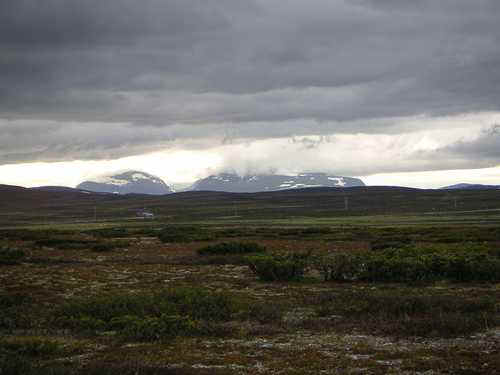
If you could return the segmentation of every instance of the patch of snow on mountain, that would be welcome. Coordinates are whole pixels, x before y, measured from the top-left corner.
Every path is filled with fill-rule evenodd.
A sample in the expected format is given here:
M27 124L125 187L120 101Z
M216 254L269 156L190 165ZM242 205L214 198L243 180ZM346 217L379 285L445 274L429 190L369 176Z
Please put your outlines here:
M336 181L336 185L339 186L345 186L346 184L346 183L342 177L328 177L328 180L335 181Z
M135 173L132 175L132 179L135 181L139 180L140 179L152 180L153 182L157 182L156 180L149 177L141 173Z
M309 184L297 183L293 185L288 185L287 183L287 186L280 185L280 186L281 189L278 190L290 189L298 189L314 187L321 187L324 185L316 184Z
M94 182L99 183L114 185L125 185L129 183L129 181L121 179L117 179L110 176L103 176L95 179L94 178Z

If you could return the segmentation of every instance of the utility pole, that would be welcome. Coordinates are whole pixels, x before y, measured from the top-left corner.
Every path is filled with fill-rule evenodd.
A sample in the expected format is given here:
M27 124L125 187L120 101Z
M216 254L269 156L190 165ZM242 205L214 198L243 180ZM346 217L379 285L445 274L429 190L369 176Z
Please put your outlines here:
M349 207L349 203L348 198L346 195L344 198L344 210L347 211L348 211Z
M94 207L94 222L97 222L97 218L96 220L97 215L96 210L97 212L96 207L95 205Z
M454 200L454 208L457 209L457 198L455 195Z

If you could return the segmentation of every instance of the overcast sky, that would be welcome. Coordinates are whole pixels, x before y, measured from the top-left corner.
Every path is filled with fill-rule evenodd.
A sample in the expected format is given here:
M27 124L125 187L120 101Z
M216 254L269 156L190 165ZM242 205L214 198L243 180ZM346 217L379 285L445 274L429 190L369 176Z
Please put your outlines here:
M1 0L0 5L0 182L29 186L47 184L75 185L90 176L131 167L159 175L171 183L189 182L212 173L233 170L241 174L250 173L319 171L364 178L368 183L434 187L456 182L500 183L500 0L140 0Z

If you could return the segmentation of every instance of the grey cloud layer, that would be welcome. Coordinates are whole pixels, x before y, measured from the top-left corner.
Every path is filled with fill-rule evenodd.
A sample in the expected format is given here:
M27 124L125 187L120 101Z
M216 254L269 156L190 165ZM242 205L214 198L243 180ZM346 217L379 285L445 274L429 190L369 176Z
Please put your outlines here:
M212 0L5 0L0 3L0 118L16 120L0 123L0 163L39 160L69 159L78 157L109 158L150 150L183 137L227 136L227 138L260 138L309 134L405 132L388 118L417 115L445 115L478 111L498 111L500 106L500 27L498 23L500 4L497 0L309 0ZM474 151L465 149L459 152L470 155ZM14 147L13 138L23 147Z
M490 167L500 165L500 125L496 124L483 131L478 138L473 141L465 142L464 141L458 142L439 150L437 157L441 158L454 160L455 164L461 163L466 166L474 165L477 167Z

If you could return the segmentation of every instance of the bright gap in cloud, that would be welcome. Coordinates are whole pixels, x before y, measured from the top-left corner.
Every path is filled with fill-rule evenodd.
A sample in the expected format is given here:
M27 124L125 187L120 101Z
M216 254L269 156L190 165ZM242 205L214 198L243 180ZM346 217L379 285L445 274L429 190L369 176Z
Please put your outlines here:
M485 134L479 123L472 132L470 127L440 127L401 134L346 134L316 135L246 141L235 139L233 144L217 144L211 148L186 150L180 144L173 149L136 156L105 160L15 164L0 166L0 183L28 186L53 185L75 186L86 179L125 170L138 170L156 175L170 184L185 185L212 174L224 171L233 171L241 175L267 173L295 174L303 172L327 172L333 174L357 177L362 176L366 183L372 185L397 185L421 187L438 187L454 183L469 182L500 184L500 175L497 168L479 169L496 165L490 161L481 163L446 152L446 148L459 142L471 142Z
M439 171L412 172L402 173L384 173L360 177L366 184L372 186L399 186L419 188L438 188L452 185L460 183L465 183L491 185L500 185L500 165L492 168L447 170Z
M32 187L36 186L57 185L74 187L83 181L101 175L110 174L125 170L138 170L153 174L165 180L166 183L188 183L212 173L220 163L220 157L216 154L209 151L172 151L168 152L161 152L112 160L86 161L75 161L48 163L37 163L15 164L0 166L0 183Z

